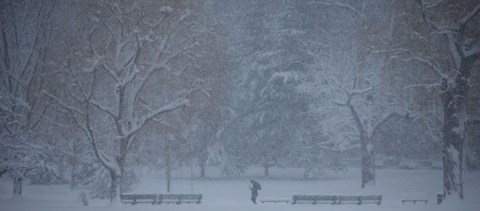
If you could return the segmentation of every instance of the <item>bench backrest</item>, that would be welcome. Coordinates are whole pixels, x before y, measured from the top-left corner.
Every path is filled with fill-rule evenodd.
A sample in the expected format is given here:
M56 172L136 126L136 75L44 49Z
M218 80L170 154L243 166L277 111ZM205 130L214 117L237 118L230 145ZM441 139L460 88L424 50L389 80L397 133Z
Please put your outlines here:
M362 195L364 196L360 196L360 199L363 201L376 200L380 201L382 200L382 196L380 195Z
M337 196L333 195L293 195L293 200L296 201L335 201L337 198Z
M158 194L158 199L160 200L165 199L169 199L176 200L178 199L187 200L191 199L192 200L198 200L202 199L202 194Z
M338 196L338 199L341 201L359 201L361 197L359 196Z
M193 199L197 200L198 199L202 199L202 195L200 194L185 194L181 196L183 200L184 199Z
M158 198L161 199L178 199L179 197L179 195L177 194L158 194Z
M142 199L156 199L157 195L155 194L122 194L121 197L121 199L125 200Z

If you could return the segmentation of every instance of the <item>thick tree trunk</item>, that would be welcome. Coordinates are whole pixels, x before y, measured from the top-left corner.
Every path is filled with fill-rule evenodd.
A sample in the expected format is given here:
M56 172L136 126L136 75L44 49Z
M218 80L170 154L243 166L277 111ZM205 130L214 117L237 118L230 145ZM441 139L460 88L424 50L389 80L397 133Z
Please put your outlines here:
M451 92L445 93L443 97L444 114L443 137L443 182L444 196L456 194L463 200L463 184L462 177L465 136L467 119L465 95L466 93L464 89L467 85L458 84L456 88Z
M361 141L362 161L361 165L362 165L361 169L362 173L362 182L361 187L363 188L368 184L375 184L375 158L374 153L373 146L370 142L369 138L365 137L366 140Z
M112 203L118 200L119 200L120 190L119 191L120 184L119 186L120 180L120 178L115 171L110 171L111 182L110 187L110 194L111 198L110 200Z
M110 186L111 202L112 204L120 201L120 195L122 194L123 190L123 180L124 172L126 161L127 149L127 145L128 141L126 139L122 139L120 145L120 150L119 154L116 158L115 160L116 162L117 168L111 169L109 171L111 179L111 188Z
M444 196L451 195L457 195L460 199L464 199L463 184L463 180L462 176L463 172L464 147L466 142L466 137L468 118L467 108L468 90L469 89L468 80L476 58L470 57L472 58L462 58L459 71L460 75L456 77L455 83L442 95L443 111L444 119L442 131L443 133L443 182ZM448 87L448 82L445 78L443 82L444 87Z

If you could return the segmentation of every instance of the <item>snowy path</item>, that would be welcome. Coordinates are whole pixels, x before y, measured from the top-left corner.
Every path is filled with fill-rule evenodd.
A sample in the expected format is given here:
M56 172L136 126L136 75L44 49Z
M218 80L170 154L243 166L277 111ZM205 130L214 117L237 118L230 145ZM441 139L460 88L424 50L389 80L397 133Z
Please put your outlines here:
M357 172L353 171L336 179L316 181L286 180L274 180L258 179L262 185L262 189L259 194L259 200L266 199L291 199L292 194L383 194L382 205L369 204L365 205L315 205L303 204L299 205L283 204L263 204L253 205L249 200L248 180L195 180L192 187L192 180L175 180L173 184L173 192L180 193L202 193L204 197L201 204L163 205L127 205L119 207L110 207L103 200L90 200L90 207L82 207L78 195L68 190L68 186L38 186L26 185L23 199L13 199L9 197L11 185L4 178L0 183L0 211L14 211L85 210L109 210L174 211L192 210L209 211L261 211L269 210L282 211L301 211L320 210L339 211L350 210L361 211L390 210L394 211L401 210L440 210L451 211L455 210L478 211L480 207L480 172L467 172L465 178L466 199L460 202L452 200L440 205L436 204L435 194L440 191L441 183L441 172L437 170L377 170L378 179L377 185L362 190L359 186L359 181L355 177ZM421 203L416 205L410 204L402 205L400 200L402 193L414 193L417 192L425 193L429 201L427 205ZM143 192L148 193L161 191L154 191L161 185L155 182L151 183L147 182L138 186L136 192Z

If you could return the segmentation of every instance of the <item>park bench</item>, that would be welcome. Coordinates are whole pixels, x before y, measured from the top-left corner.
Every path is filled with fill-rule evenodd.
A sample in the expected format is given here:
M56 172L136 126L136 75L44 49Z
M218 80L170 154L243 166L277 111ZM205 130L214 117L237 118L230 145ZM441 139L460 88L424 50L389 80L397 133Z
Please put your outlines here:
M158 204L165 203L174 203L178 204L185 203L194 203L201 204L202 194L158 194L158 196L157 200Z
M270 200L262 200L260 201L264 204L265 203L276 203L274 204L279 203L288 203L286 204L290 203L290 200L276 200L270 199L272 200L268 199Z
M337 196L337 204L347 204L352 203L360 205L363 204L374 203L378 205L382 204L381 203L382 197L381 195L359 195L357 196Z
M303 203L310 203L315 204L319 203L336 204L337 196L333 195L293 195L292 200L293 201L292 204Z
M413 202L411 203L416 204L416 202L425 202L423 203L427 204L428 200L425 193L402 193L402 200L401 198L402 204L405 204L405 202Z
M121 202L126 204L130 204L134 205L138 203L147 203L154 204L156 203L157 195L158 194L121 194Z

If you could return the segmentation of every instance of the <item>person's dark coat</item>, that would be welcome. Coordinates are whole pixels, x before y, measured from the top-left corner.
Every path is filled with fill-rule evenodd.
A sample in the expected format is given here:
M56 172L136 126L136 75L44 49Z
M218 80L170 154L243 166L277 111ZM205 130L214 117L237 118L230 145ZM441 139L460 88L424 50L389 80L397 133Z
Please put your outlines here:
M261 186L258 182L254 180L250 180L250 182L253 184L250 186L249 187L251 191L251 200L254 204L258 203L256 201L256 199L258 195L258 190L261 190Z

